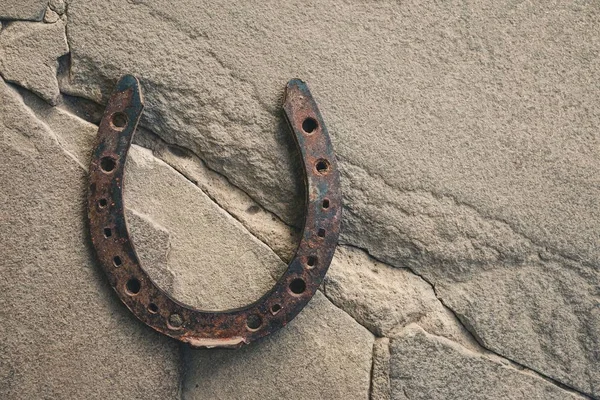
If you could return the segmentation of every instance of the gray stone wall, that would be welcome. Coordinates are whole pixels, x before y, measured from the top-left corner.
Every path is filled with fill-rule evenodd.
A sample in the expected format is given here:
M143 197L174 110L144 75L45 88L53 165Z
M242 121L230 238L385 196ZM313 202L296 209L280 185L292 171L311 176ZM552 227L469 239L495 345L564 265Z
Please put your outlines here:
M600 399L600 2L451 1L447 2L270 1L266 2L119 0L0 1L0 399ZM125 197L128 223L145 270L177 299L203 309L218 310L240 306L255 300L273 284L293 254L303 215L303 192L298 156L281 111L283 88L295 76L308 82L330 131L342 172L344 219L340 243L323 286L302 313L282 331L240 350L193 350L152 331L133 317L113 294L94 257L87 232L85 202L89 157L102 109L118 77L129 72L142 82L146 106L126 167Z

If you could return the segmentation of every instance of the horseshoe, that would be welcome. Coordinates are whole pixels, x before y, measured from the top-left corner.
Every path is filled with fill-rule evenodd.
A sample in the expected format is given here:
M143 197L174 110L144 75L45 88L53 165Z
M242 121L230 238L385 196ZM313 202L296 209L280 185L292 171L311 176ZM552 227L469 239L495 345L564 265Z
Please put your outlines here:
M342 203L338 169L332 145L320 112L306 84L297 78L289 81L286 87L283 108L302 159L305 190L305 216L303 232L294 257L283 274L272 288L257 301L240 308L215 312L202 311L175 300L154 283L142 267L129 234L124 214L123 185L125 162L143 107L143 100L139 82L134 76L125 75L119 81L109 100L101 121L89 170L88 214L91 237L98 259L108 278L109 282L121 300L138 319L157 331L195 347L238 348L276 331L288 324L312 298L324 278L333 256L340 231Z

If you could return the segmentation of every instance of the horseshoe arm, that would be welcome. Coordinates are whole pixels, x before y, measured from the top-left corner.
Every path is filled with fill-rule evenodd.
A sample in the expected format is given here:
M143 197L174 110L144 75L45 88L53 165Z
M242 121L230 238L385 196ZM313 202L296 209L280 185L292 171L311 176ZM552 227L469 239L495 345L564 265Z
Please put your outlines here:
M237 309L213 312L199 310L175 300L152 281L142 267L128 232L124 211L123 188L125 160L143 108L143 100L138 80L129 74L120 79L108 103L101 121L89 171L88 218L93 247L111 285L121 300L137 318L157 331L196 347L223 347L236 348L272 333L283 327L293 319L310 300L323 280L332 259L338 239L341 219L342 202L338 169L332 145L320 112L306 84L298 79L289 81L285 90L284 111L302 159L306 197L304 226L302 236L294 257L275 285L256 302Z

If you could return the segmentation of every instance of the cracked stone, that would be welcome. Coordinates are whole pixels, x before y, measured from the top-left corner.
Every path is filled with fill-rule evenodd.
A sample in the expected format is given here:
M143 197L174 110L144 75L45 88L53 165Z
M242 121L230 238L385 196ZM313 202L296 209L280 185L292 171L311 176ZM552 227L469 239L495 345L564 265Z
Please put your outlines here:
M154 221L148 216L131 209L126 209L126 217L128 224L128 228L138 256L143 267L148 273L159 287L170 293L174 293L174 284L175 278L173 273L168 267L168 254L170 250L170 235L167 229Z
M48 3L49 8L58 14L63 15L66 9L66 5L64 1L65 0L50 0Z
M483 346L588 395L600 398L598 261L600 166L598 148L600 64L596 62L599 39L597 2L562 4L467 1L461 4L415 2L352 4L327 2L310 6L297 1L238 4L184 0L174 8L165 8L163 2L69 2L69 40L72 50L72 68L60 83L64 91L103 103L119 75L133 73L141 77L148 105L142 123L165 142L198 159L194 166L160 152L156 154L187 177L283 258L293 246L276 236L286 230L279 222L261 227L260 221L276 214L282 222L297 226L302 216L302 193L294 146L280 112L282 87L292 76L307 79L325 117L343 170L345 212L342 240L401 270L407 267L433 285L438 296ZM400 333L390 327L413 321L392 304L390 315L383 313L385 301L409 301L393 292L394 284L372 276L378 268L340 264L332 277L329 296L374 332ZM410 293L414 282L419 301L407 302L410 310L432 305L434 293L415 277L397 284ZM79 163L81 136L56 139ZM35 143L11 136L2 138L26 153L35 151ZM446 329L418 320L429 333L451 337ZM240 192L204 174L204 167L221 175ZM428 310L434 321L453 318ZM227 191L249 196L227 201ZM17 23L4 21L0 41L11 26ZM60 1L50 1L50 8L59 14ZM138 154L165 168L144 150ZM36 84L50 79L36 71ZM406 392L394 391L395 398L405 398ZM390 279L401 274L384 273ZM159 219L144 212L152 222Z
M474 334L483 346L590 395L600 399L600 303L599 299L600 273L575 263L547 262L515 266L499 264L495 269L474 274L470 280L462 282L452 282L438 281L437 287L440 295Z
M345 246L339 246L324 282L324 290L327 296L339 307L345 310L364 326L379 336L393 337L407 325L417 322L429 332L469 345L468 334L462 327L451 312L447 310L437 298L431 286L421 278L406 269L397 269L376 261L360 250Z
M60 146L57 135L25 105L19 95L0 80L0 162L3 167L0 173L0 235L2 242L0 297L0 397L4 399L65 398L126 398L177 399L180 370L178 345L136 321L117 300L95 261L89 241L85 219L86 172L71 154ZM89 124L76 119L61 130L79 129L69 134L82 133Z
M124 198L129 207L147 216L168 230L170 237L170 247L167 265L175 275L173 296L185 303L206 310L224 310L243 306L257 300L273 286L277 277L285 270L286 266L268 247L253 236L236 220L224 211L196 186L169 166L152 155L151 151L134 145L127 158Z
M171 166L195 184L213 200L244 225L253 235L266 244L281 258L287 263L292 259L300 239L300 230L288 225L272 213L266 210L243 191L230 183L224 176L209 169L203 161L190 151L176 146L166 144L155 135L141 128L135 142L153 150L153 154Z
M0 19L5 20L22 20L41 21L44 15L49 0L5 0L0 7Z
M412 325L399 337L391 340L390 376L392 392L392 399L429 400L465 399L492 400L498 399L581 400L587 398L561 388L527 371L520 370L509 364L469 350L452 341L427 333L416 325Z
M58 20L54 23L49 24L30 22L10 22L0 33L0 75L7 81L16 83L34 92L53 105L57 104L60 94L57 78L58 58L68 53L69 49L65 33L65 22Z
M287 399L368 399L373 336L345 313L331 304L321 293L317 292L313 299L298 316L283 329L258 342L234 352L227 350L204 351L200 350L186 350L186 373L183 384L183 396L187 399L249 399L272 400Z

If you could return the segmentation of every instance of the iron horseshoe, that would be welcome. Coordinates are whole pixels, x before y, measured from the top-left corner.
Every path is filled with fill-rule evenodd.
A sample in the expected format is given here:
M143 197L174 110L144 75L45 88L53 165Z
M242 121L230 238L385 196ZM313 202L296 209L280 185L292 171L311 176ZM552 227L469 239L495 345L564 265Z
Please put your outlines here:
M138 319L157 331L195 347L213 347L238 348L278 330L291 321L310 300L323 280L332 259L339 236L342 206L339 173L332 145L320 112L306 84L298 79L290 80L286 87L283 108L302 159L306 198L304 226L302 236L294 257L275 285L256 302L237 309L214 312L201 311L173 299L156 285L142 268L129 234L124 214L123 187L125 160L144 106L139 82L134 76L125 75L119 81L109 100L101 121L89 170L88 217L92 242L101 265L118 297Z

